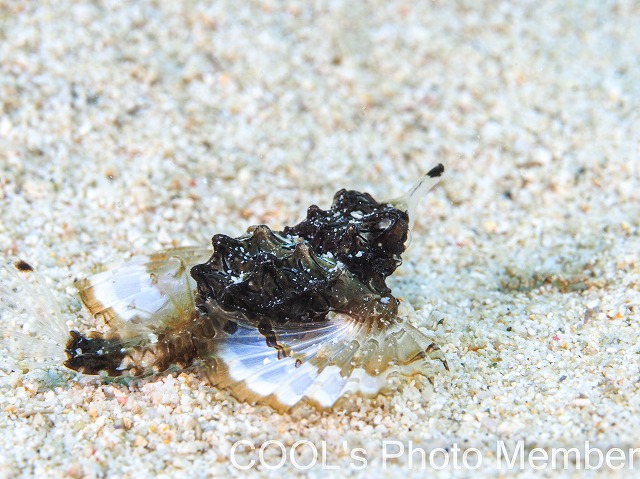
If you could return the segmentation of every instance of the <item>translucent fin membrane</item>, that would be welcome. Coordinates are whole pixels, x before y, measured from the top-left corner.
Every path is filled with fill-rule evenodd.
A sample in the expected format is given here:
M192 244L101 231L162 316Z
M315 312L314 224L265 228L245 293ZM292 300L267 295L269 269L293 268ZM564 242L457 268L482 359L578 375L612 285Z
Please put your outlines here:
M415 214L417 206L424 196L440 181L441 177L445 170L443 164L438 164L423 176L407 193L400 197L387 202L401 210L406 211L409 217L409 228L412 229L415 221Z
M337 314L322 323L296 324L272 328L277 348L268 344L256 328L236 315L230 315L228 320L236 322L237 328L223 330L225 312L218 310L209 316L219 321L216 328L219 332L215 339L214 356L203 360L203 372L214 387L228 389L238 400L267 403L279 410L286 410L305 399L321 408L330 408L344 395L357 393L367 396L374 396L381 392L395 389L397 377L418 374L428 376L447 367L443 354L428 337L399 317L383 325L358 322L346 315Z
M49 289L40 275L25 261L18 259L4 260L0 265L0 347L9 351L9 357L18 362L17 367L27 367L60 366L66 357L64 350L68 335L68 331Z
M136 256L123 263L76 283L82 302L94 318L108 325L111 333L117 332L123 338L163 331L169 328L179 326L181 321L190 315L194 307L193 292L195 288L195 282L189 273L191 266L206 259L210 254L209 248L177 248L156 253L149 256Z

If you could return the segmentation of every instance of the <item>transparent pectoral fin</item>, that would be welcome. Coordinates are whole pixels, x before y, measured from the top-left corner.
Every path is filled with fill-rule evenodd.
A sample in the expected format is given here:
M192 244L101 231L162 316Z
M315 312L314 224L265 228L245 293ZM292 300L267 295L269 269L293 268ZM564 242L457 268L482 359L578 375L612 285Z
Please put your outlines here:
M147 332L157 332L174 326L193 312L195 282L189 274L190 268L210 255L210 250L203 248L177 248L146 256L137 256L121 264L83 280L78 281L77 285L81 299L88 310L95 318L107 324L111 331L116 331L125 337Z
M325 322L271 326L272 339L268 340L255 326L239 321L233 333L221 333L217 341L214 355L204 362L204 372L213 386L229 389L238 400L268 403L279 409L287 409L304 399L328 409L345 393L360 393L371 397L395 386L390 377L417 374L431 374L434 364L441 368L443 358L428 338L409 324L399 321L378 331L345 315L335 314Z

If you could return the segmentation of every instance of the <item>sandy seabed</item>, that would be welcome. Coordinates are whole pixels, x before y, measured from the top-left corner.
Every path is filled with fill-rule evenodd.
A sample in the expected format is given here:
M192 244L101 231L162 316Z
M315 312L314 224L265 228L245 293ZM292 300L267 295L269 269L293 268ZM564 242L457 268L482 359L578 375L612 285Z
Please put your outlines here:
M173 246L208 244L213 233L240 234L252 223L280 227L301 219L309 203L327 208L334 192L343 187L369 192L375 197L396 197L437 161L447 165L446 179L422 203L404 263L390 281L393 291L416 311L416 323L433 331L452 371L407 381L395 395L347 399L328 412L305 405L283 415L267 407L238 403L228 393L208 387L197 373L182 373L130 385L75 375L65 370L0 372L0 477L216 477L228 475L343 475L391 477L412 473L422 478L450 460L437 475L467 478L465 466L479 465L474 477L495 477L501 444L511 456L521 448L525 461L514 466L522 476L533 475L532 450L577 447L585 467L585 446L608 452L621 448L625 462L603 462L601 474L632 475L630 448L640 447L639 276L640 160L640 4L634 1L540 2L327 2L72 2L0 1L0 254L25 258L45 276L69 326L88 331L93 321L83 314L72 283L103 264ZM288 454L280 469L280 444ZM564 475L580 475L574 463ZM541 473L557 476L548 463ZM263 462L258 449L268 441Z

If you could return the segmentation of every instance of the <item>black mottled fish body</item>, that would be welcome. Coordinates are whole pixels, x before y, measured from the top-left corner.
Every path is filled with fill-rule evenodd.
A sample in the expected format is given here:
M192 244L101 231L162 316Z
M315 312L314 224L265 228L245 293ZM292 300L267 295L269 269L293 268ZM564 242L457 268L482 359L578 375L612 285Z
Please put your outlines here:
M19 259L5 263L0 282L3 341L17 358L37 364L39 355L47 365L58 361L68 368L86 374L126 375L141 377L198 366L213 386L230 389L238 399L270 403L276 407L289 408L304 398L322 407L330 407L344 394L356 391L370 396L390 388L395 377L425 372L425 358L436 358L446 364L433 342L398 314L398 303L385 281L401 263L417 198L437 182L445 168L438 164L402 199L380 203L368 194L340 189L328 211L312 205L303 221L275 232L265 225L252 226L238 239L218 234L212 238L213 249L180 248L134 259L78 283L81 300L94 318L107 325L107 332L66 332L44 286L29 264ZM16 299L21 291L40 296L38 304L27 306Z

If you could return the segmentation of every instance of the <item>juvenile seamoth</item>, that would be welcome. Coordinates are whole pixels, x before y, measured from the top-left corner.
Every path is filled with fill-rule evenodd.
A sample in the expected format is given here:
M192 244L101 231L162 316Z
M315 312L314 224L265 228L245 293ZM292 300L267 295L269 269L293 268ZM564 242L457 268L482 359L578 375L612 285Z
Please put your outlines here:
M370 396L392 388L400 377L429 371L432 358L447 365L435 344L398 314L398 302L384 280L400 266L417 200L438 181L445 168L440 164L429 171L404 197L381 203L365 192L338 190L328 211L312 205L303 221L275 232L265 225L253 226L237 239L219 233L212 238L213 249L181 248L134 258L121 265L78 282L80 298L91 314L108 325L108 332L68 332L45 286L28 263L18 259L4 263L0 283L3 341L17 359L36 364L63 363L67 368L91 375L144 377L198 366L212 385L230 390L240 400L256 401L287 409L304 398L321 407L330 407L347 392L358 392ZM19 300L20 294L34 296L30 301Z

